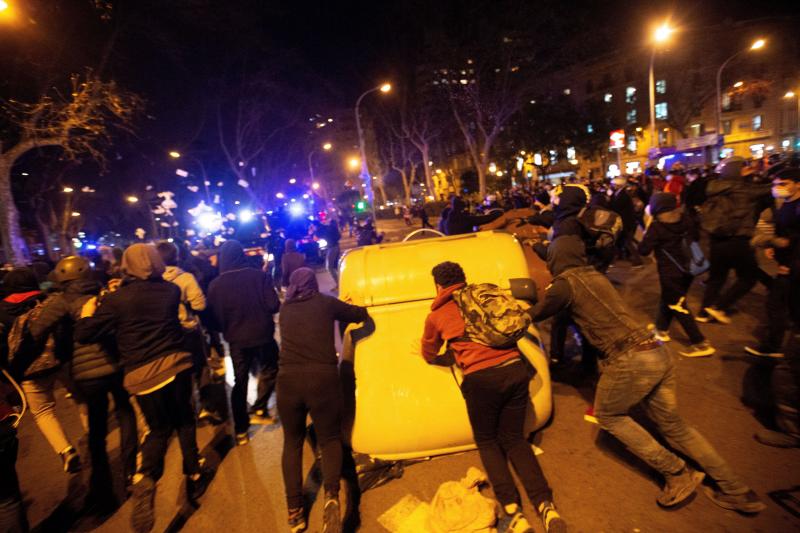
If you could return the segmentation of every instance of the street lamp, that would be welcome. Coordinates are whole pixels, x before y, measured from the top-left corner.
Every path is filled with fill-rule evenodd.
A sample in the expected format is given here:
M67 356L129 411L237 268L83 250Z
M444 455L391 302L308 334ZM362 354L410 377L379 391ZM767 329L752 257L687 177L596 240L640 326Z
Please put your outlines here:
M759 50L765 46L765 39L758 39L752 43L750 47L740 50L732 55L722 63L717 72L716 79L716 130L718 136L722 134L721 123L721 78L723 70L730 62L741 54L748 51Z
M650 123L650 147L653 148L656 142L655 123L655 91L654 68L654 62L658 46L666 42L675 30L669 26L668 22L665 22L656 29L653 34L653 44L649 68L649 101Z
M0 12L2 12L8 10L9 6L7 2L3 0L0 0Z
M309 152L308 157L308 164L310 181L313 182L315 181L312 158L315 153L319 150L315 148ZM326 142L321 145L322 150L327 151L332 150L333 146L331 142ZM317 189L319 186L317 183Z
M797 106L796 107L796 119L795 142L795 146L799 146L797 145L800 144L800 97L794 90L790 90L785 93L784 98L787 99L795 98Z
M359 144L361 160L360 162L361 170L360 176L362 184L366 185L367 198L372 206L373 216L375 220L374 193L371 179L367 164L364 136L360 119L359 107L364 97L371 93L378 91L385 93L390 92L392 88L390 83L384 83L366 91L360 95L356 102L354 110L355 114Z
M348 160L348 164L351 169L356 169L360 167L361 165L361 160L357 157L352 157Z
M139 200L139 198L133 195L131 195L126 197L126 201L129 203L134 204L138 202Z
M72 187L66 186L63 188L63 192L66 193L70 193L74 192L74 189Z
M180 152L176 151L173 150L173 151L168 152L168 155L172 158L177 159L181 157L181 156Z

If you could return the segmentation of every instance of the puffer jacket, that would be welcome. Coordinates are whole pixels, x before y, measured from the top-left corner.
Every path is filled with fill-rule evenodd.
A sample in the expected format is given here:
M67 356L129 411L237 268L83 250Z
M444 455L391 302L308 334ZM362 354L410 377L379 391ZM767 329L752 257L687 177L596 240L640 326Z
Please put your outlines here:
M759 214L772 203L771 184L754 184L741 177L733 179L724 179L720 178L710 181L706 189L706 200L701 209L703 227L714 236L721 237L744 237L751 238L754 234ZM727 202L719 202L718 197L728 196L731 200ZM721 230L715 228L726 228Z
M176 266L167 266L163 276L165 280L173 283L179 287L181 291L181 304L179 308L179 319L182 327L186 330L196 330L199 326L199 320L196 314L206 309L206 299L202 290L193 274L187 272Z
M61 324L71 333L72 327L80 318L81 310L84 304L91 298L98 295L101 288L98 282L90 280L75 280L67 284L63 292L51 295L44 303L39 318L30 324L30 330L35 339L42 339ZM69 338L72 342L71 375L76 381L80 381L100 378L114 373L120 370L116 357L105 347L99 343L90 343L86 344L75 341L70 334Z

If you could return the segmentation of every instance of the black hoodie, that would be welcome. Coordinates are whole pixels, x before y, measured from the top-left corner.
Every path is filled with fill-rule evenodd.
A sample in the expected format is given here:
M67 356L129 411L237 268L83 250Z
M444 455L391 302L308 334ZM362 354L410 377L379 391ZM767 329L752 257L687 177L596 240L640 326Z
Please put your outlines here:
M449 212L445 226L447 235L454 235L465 234L473 232L475 227L491 222L503 214L501 212L497 212L487 215L472 215L466 210L466 205L460 197L453 197L451 201L451 209Z
M270 275L258 269L250 267L242 246L238 241L227 241L221 246L219 255L220 275L210 283L207 301L213 329L222 333L228 343L238 348L249 348L267 344L274 337L274 325L273 314L279 311L280 302Z

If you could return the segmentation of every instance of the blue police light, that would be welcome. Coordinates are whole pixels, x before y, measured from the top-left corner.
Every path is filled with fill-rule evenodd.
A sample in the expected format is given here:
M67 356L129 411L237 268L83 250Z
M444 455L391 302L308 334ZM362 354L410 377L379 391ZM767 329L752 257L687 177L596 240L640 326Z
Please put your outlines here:
M289 207L289 212L291 216L296 217L301 217L305 215L305 210L302 204L298 203L291 203Z
M254 217L254 213L251 210L247 209L243 209L239 211L238 215L240 222L245 223L252 221Z

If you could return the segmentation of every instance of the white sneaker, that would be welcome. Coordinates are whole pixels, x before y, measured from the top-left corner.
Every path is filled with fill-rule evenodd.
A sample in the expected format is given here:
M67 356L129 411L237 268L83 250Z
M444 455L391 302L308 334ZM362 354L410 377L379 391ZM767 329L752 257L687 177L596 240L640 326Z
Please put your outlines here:
M719 322L723 324L730 324L731 320L729 316L723 311L719 309L712 307L705 307L704 309L706 313Z
M713 355L716 351L714 347L710 345L709 341L705 341L700 343L688 346L685 350L679 351L679 354L685 357L704 357Z
M654 339L658 341L663 343L670 342L671 338L668 331L664 331L656 329L655 328L653 335Z

